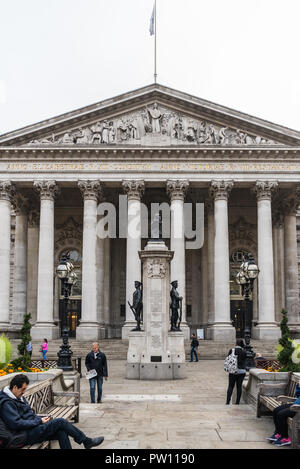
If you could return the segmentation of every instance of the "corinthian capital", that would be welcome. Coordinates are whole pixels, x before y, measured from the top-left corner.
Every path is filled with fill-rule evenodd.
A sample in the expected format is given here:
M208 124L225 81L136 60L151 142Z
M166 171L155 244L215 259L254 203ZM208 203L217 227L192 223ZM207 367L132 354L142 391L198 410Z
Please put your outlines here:
M189 181L184 179L170 180L172 179L166 181L166 188L167 192L170 197L171 201L177 199L184 200L187 191L189 186Z
M256 183L255 188L254 186L253 191L256 195L258 201L263 200L271 200L272 194L278 187L278 182L276 181L264 181L258 180Z
M13 185L11 181L6 180L4 181L0 181L0 199L5 200L12 202L13 198L15 195L16 190L14 185Z
M42 180L40 181L34 181L33 186L35 191L39 193L41 201L42 200L54 200L60 193L60 189L55 180Z
M103 185L101 181L99 180L79 180L78 182L78 186L81 192L84 199L85 200L93 200L98 202L99 200L103 198Z
M212 180L210 186L210 190L209 190L211 197L212 197L216 200L228 200L229 195L232 189L234 184L234 180Z
M140 200L143 194L145 189L145 185L144 180L123 180L122 182L122 186L124 191L127 195L128 199L135 199Z

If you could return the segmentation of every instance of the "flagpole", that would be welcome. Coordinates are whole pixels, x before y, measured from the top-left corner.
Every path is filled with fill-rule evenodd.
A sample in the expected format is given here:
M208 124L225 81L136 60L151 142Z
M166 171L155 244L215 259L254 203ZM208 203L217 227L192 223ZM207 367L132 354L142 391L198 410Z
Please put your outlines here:
M156 6L156 0L155 0L154 11L154 25L155 29L154 34L155 38L154 43L154 82L157 83L157 16L156 11L157 13Z

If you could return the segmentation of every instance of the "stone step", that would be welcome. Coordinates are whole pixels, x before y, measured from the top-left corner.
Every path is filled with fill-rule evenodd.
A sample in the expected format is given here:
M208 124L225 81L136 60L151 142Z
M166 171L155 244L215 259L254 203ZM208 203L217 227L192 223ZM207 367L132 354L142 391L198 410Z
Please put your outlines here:
M224 359L233 344L228 343L218 342L206 340L201 340L199 344L198 354L200 359ZM104 339L99 341L100 343L100 348L106 355L109 360L127 360L128 341L117 339ZM267 342L253 340L251 344L255 352L260 352L266 359L276 359L276 349L275 351L276 342ZM91 349L91 342L89 341L79 342L72 338L68 340L74 357L85 357ZM49 341L47 359L56 359L62 343L61 339ZM33 346L33 358L40 358L41 356L40 350L41 342L35 340L32 342ZM186 358L189 359L190 347L190 341L185 343ZM21 340L12 340L15 352L13 358L15 358L18 344Z

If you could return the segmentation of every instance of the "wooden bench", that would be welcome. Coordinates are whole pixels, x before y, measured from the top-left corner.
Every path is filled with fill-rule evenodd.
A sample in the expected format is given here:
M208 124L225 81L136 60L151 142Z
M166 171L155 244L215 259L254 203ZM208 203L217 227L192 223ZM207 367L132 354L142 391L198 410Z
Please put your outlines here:
M299 381L299 376L296 376L292 373L290 373L287 384L278 383L262 384L260 386L257 401L257 415L258 419L262 415L275 411L273 410L283 404L292 404L296 399L296 385ZM292 443L292 448L296 449L300 448L300 405L295 405L290 408L297 414L292 418L288 418L289 433Z
M79 392L53 392L53 386L52 379L48 379L30 387L26 392L24 396L31 407L37 415L48 415L53 418L63 418L69 420L73 420L76 424L79 420ZM21 449L50 449L50 441L45 441L45 442L25 446Z

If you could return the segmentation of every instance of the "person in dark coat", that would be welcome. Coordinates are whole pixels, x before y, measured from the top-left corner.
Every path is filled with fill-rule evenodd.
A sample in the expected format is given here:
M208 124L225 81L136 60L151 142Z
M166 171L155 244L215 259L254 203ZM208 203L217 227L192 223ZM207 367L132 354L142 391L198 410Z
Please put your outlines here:
M199 341L197 339L195 334L192 334L191 348L190 355L190 362L193 362L193 355L195 355L195 361L198 362L197 350L199 345Z
M8 432L15 436L19 436L18 447L29 444L30 445L50 440L58 440L61 449L72 449L69 439L69 435L79 444L83 444L86 450L99 445L104 441L104 437L89 438L80 430L63 418L58 418L51 420L49 416L43 417L36 415L24 397L29 381L28 377L24 374L18 374L11 380L10 385L5 387L0 393L0 418L7 428Z
M102 397L103 376L106 381L108 377L107 360L105 354L99 350L99 344L96 342L92 344L92 351L87 355L85 360L85 364L87 371L96 370L97 376L89 379L90 389L91 403L95 403L95 395L96 383L97 385L98 395L97 399L97 403L101 403Z
M227 396L226 405L229 405L233 391L235 384L237 388L236 402L235 403L237 406L240 402L240 400L242 393L242 384L246 374L246 361L247 355L244 349L245 345L243 339L237 339L236 344L235 351L235 355L237 355L238 367L237 371L234 373L229 373L229 380L227 392ZM230 348L228 355L230 355L232 351Z

